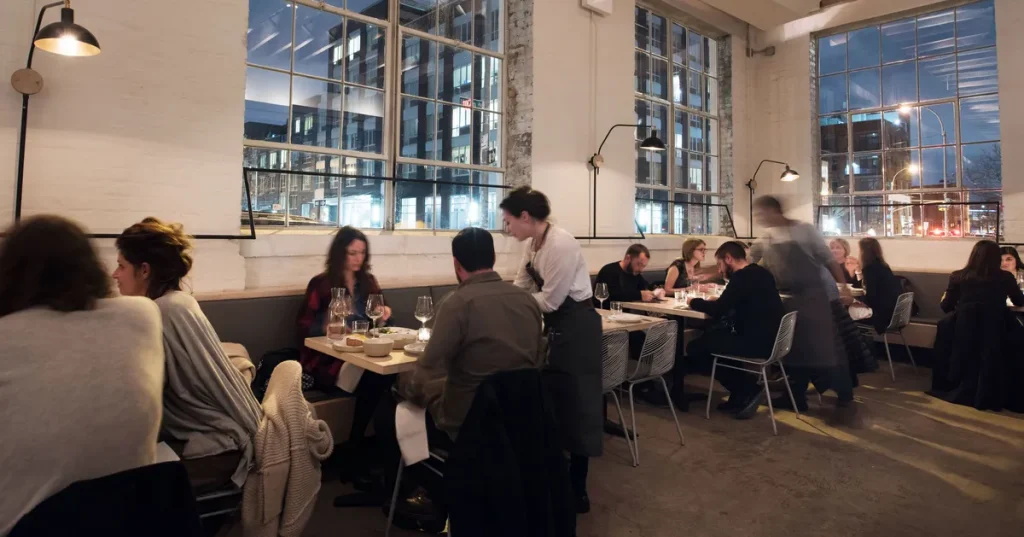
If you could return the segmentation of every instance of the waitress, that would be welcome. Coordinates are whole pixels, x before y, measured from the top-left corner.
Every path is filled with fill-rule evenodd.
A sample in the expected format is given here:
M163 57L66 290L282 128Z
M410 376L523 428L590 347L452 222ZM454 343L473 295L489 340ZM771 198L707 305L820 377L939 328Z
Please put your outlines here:
M600 317L593 307L589 273L578 242L569 232L548 222L550 203L545 195L528 187L521 187L512 191L500 205L509 234L528 245L514 284L532 293L544 314L545 329L549 340L549 367L568 374L574 386L573 397L567 401L560 401L559 413L567 450L570 454L569 471L575 499L577 513L589 513L590 503L586 488L589 457L600 456L602 452L603 413L601 346L602 325Z

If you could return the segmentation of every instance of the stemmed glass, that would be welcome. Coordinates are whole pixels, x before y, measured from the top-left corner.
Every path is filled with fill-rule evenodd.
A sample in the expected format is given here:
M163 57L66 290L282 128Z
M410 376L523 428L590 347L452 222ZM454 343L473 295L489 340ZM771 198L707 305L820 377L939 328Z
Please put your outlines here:
M421 337L426 331L425 323L433 317L434 313L433 308L432 297L428 296L423 296L418 298L414 314L417 320L421 321L421 328L419 332Z
M339 340L344 339L346 332L346 319L349 314L350 302L347 294L347 290L343 287L336 287L331 289L332 299L328 307L328 319L325 332L329 340Z
M603 302L609 298L609 291L606 283L598 283L595 288L594 295L597 300L599 300L600 308L603 309Z
M376 334L378 318L379 319L384 316L385 307L383 295L379 294L372 294L368 296L366 308L366 314L373 322L373 329Z

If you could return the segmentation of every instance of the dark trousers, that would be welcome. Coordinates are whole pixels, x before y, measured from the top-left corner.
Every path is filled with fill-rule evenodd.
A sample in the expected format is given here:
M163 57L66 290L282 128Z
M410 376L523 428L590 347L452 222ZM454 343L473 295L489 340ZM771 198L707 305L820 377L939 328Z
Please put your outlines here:
M754 358L758 357L739 336L725 329L712 328L706 331L699 337L690 342L686 349L686 355L681 357L678 352L673 373L673 390L680 394L683 390L683 382L687 374L692 373L710 375L713 363L712 353ZM758 389L757 376L738 370L722 367L716 370L715 377L730 393L730 397L735 396L743 397Z
M374 460L372 443L366 437L367 428L379 408L385 406L384 401L389 399L389 391L398 375L380 375L367 371L361 377L354 393L355 402L349 440L340 446L342 451L341 476L343 481L347 481L357 476L369 474L369 461L383 464L383 461ZM392 430L394 427L394 412L392 407Z
M398 401L389 392L381 402L375 415L374 424L377 437L379 454L382 458L381 463L384 470L386 490L392 491L397 477L397 467L401 454L397 439L395 423L395 414ZM439 500L443 498L443 481L435 474L419 463L408 468L403 472L402 497L406 496L418 486L422 486L428 490L432 499ZM426 425L428 441L431 450L442 450L449 453L455 444L448 434L438 429L429 411L426 411ZM434 459L429 459L430 465L442 471L444 464Z
M799 401L806 401L806 393L809 383L813 382L819 393L831 389L836 392L839 406L844 406L853 401L853 384L848 365L829 367L786 366L786 370L794 397Z

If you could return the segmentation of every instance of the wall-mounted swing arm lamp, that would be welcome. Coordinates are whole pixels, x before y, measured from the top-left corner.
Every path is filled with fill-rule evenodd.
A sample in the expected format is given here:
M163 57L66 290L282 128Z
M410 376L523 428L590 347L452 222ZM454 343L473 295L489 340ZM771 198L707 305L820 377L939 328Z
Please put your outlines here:
M785 169L780 177L780 181L785 182L791 182L796 180L800 177L799 173L791 169L788 163L774 160L765 159L760 162L751 179L745 184L748 188L750 201L749 206L749 233L751 238L753 238L753 203L755 190L757 186L756 177L759 171L764 163L772 163L784 165Z
M594 170L593 183L592 231L592 236L586 238L602 238L597 236L596 218L597 214L597 182L600 169L604 163L604 159L601 153L605 144L613 130L620 127L629 127L644 131L650 129L650 135L641 142L639 148L646 151L653 152L658 152L665 151L666 147L664 142L657 135L657 130L644 125L626 124L615 124L608 130L597 151L588 161ZM640 230L641 238L646 238L642 230ZM629 238L627 237L604 237L607 238Z

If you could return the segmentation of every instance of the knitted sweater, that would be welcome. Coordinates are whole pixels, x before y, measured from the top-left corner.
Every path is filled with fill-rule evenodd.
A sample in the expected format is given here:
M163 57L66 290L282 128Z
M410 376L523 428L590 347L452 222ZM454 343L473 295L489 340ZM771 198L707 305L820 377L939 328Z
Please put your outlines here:
M0 492L0 535L6 535L23 515L73 482L92 479L154 463L160 421L164 366L159 312L152 300L139 298L101 299L94 310L64 313L45 308L35 308L0 317Z
M263 402L264 417L254 440L256 464L245 485L242 509L242 520L245 537L296 537L300 536L312 513L321 484L320 462L330 456L333 449L333 439L325 421L315 419L302 393L302 367L297 361L284 361L274 369Z

